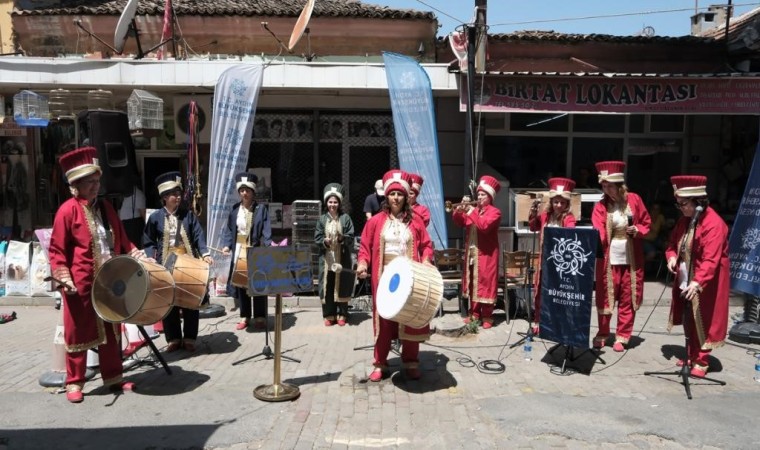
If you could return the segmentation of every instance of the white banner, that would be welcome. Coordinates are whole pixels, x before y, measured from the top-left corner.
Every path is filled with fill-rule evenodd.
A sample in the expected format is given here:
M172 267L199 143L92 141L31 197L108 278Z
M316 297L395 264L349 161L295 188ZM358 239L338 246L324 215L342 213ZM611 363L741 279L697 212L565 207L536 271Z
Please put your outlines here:
M210 247L221 248L221 240L224 226L233 204L239 200L235 187L234 175L238 172L245 171L248 158L256 106L263 81L263 66L247 64L233 67L225 71L220 75L215 89L212 115L211 146L209 169L207 217L207 242ZM225 282L230 262L228 258L222 258L221 254L213 253L216 262L213 276L217 276L217 283Z

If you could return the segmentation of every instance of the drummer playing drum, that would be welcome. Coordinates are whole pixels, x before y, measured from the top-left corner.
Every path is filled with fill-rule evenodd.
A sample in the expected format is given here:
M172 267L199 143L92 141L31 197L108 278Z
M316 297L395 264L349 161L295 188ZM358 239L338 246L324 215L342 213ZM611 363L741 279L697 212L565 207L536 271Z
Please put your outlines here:
M212 265L213 261L208 250L203 230L195 215L181 204L183 191L181 176L179 172L173 171L159 176L154 180L164 207L153 212L148 219L143 233L143 245L146 255L154 257L160 263L165 263L171 252L180 255L187 254L195 257L200 255L207 264ZM174 352L182 347L191 352L195 351L199 324L199 309L174 306L163 320L165 336L168 343L167 352ZM183 327L180 319L184 319Z
M250 296L247 289L242 286L236 286L232 284L233 272L239 258L247 259L247 248L253 246L270 246L272 242L271 237L271 224L269 218L268 205L255 202L254 195L258 179L256 175L248 172L241 172L235 175L236 188L241 201L233 206L223 232L222 241L224 246L222 250L223 254L229 255L234 248L234 256L231 263L228 287L228 294L233 297L240 306L241 321L237 324L236 329L241 330L245 329L250 325L251 313L251 301L253 306L254 327L258 329L266 329L267 305L267 296Z
M118 340L120 336L119 324L106 323L97 315L90 295L96 270L113 255L129 253L133 257L144 258L145 254L134 246L129 240L117 213L107 200L98 199L102 171L98 163L97 150L93 147L83 147L64 154L58 160L73 196L63 203L56 212L49 247L49 260L53 275L62 285L64 336L66 352L66 397L69 402L82 403L88 349L98 348L101 377L105 385L115 392L135 390L135 384L122 379L122 364Z
M429 235L422 220L414 214L407 200L411 187L411 179L408 173L400 170L391 170L384 175L383 182L386 198L381 207L381 211L368 220L362 233L356 273L359 278L366 278L370 268L373 297L373 320L375 340L373 371L368 378L373 382L380 382L387 373L387 360L393 339L400 338L402 345L401 358L406 377L410 379L418 379L422 376L419 367L419 343L425 341L429 335L429 326L414 328L382 318L377 311L377 302L383 302L384 298L377 298L378 286L384 268L396 257L403 257L432 266L433 248Z

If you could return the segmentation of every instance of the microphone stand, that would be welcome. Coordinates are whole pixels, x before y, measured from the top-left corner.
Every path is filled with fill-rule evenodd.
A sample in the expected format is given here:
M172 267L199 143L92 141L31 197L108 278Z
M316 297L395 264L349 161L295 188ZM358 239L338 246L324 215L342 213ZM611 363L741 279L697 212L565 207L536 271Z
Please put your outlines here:
M524 288L525 297L524 299L528 316L528 330L524 333L516 333L522 337L508 347L512 349L524 343L529 338L533 340L534 336L532 322L531 306L532 302L532 288L534 280L534 276L535 270L533 266L533 256L536 251L536 243L538 231L532 231L532 238L531 251L527 258L526 281L525 279ZM506 314L510 314L508 310Z
M671 375L680 376L688 399L692 399L689 380L692 378L711 382L725 387L726 382L707 377L696 377L691 375L692 363L689 357L690 339L690 318L689 314L692 312L692 301L682 294L680 296L684 303L682 313L682 323L684 330L684 346L686 354L680 370L668 372L648 371L644 372L644 376L657 375ZM690 232L694 236L696 233L697 221L702 210L698 208L687 232L687 237ZM693 262L693 244L694 238L692 237L689 262L686 284L688 286L691 280L687 279L692 276ZM683 255L686 249L686 245L687 239L684 239L678 254ZM678 282L677 276L674 282Z

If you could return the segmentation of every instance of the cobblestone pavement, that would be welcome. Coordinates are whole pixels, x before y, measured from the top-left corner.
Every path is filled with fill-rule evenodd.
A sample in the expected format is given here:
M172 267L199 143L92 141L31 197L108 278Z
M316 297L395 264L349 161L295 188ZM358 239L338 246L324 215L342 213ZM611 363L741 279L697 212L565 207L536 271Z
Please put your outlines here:
M0 313L16 310L19 319L0 326L0 406L0 449L32 449L49 448L178 449L447 448L757 448L755 433L760 402L760 383L753 381L753 347L729 345L715 351L710 375L727 383L724 387L692 379L693 400L688 401L678 376L644 376L643 371L676 371L675 360L684 351L681 328L666 333L668 302L653 305L660 292L648 285L649 299L638 312L632 349L619 354L606 347L599 360L577 348L569 355L563 346L549 355L553 342L534 341L533 361L524 361L521 347L508 348L528 326L524 320L505 321L503 312L493 329L452 338L437 333L421 348L422 380L409 382L399 371L399 358L391 358L393 376L376 384L365 379L371 369L372 349L354 349L372 344L372 325L369 313L353 311L349 326L325 328L315 299L288 297L284 299L282 341L283 355L301 359L300 363L282 361L281 379L300 388L300 398L285 402L263 402L252 397L254 387L273 383L274 361L260 358L247 359L264 348L265 332L235 331L236 313L214 319L202 319L197 352L162 353L173 372L171 376L153 362L148 347L137 352L142 364L125 372L128 379L138 383L138 392L115 395L105 391L97 377L86 384L84 404L71 405L53 388L41 388L37 379L54 365L52 339L59 312L50 306L0 305ZM436 324L441 327L460 322L457 314L450 309ZM568 356L565 374L557 367ZM165 346L163 335L154 341L161 348ZM498 374L498 362L505 366ZM732 314L742 307L732 306Z

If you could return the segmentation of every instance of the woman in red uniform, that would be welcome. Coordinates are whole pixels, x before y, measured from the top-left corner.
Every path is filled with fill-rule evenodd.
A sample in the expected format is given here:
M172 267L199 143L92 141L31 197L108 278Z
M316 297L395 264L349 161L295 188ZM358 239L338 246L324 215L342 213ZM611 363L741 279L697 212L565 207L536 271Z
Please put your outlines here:
M64 307L64 336L66 351L66 398L73 403L82 402L85 379L87 349L98 348L101 376L105 385L115 392L134 390L135 384L122 380L122 364L119 345L120 339L120 324L105 323L96 313L90 297L95 274L99 267L113 255L128 253L134 257L145 258L144 253L136 248L129 240L117 213L109 202L97 197L100 186L101 170L98 164L96 148L83 147L62 155L59 162L69 184L73 197L63 203L56 213L49 248L49 258L53 276L62 282Z
M621 161L597 162L598 179L604 193L603 197L594 207L592 214L592 224L599 234L603 257L597 258L596 271L596 302L598 318L598 331L593 341L594 348L603 348L609 335L612 311L616 304L618 310L616 335L612 350L622 353L629 341L633 331L635 315L643 300L644 268L643 237L649 232L651 220L648 212L640 196L628 191L624 178L625 163Z
M356 272L359 278L366 278L370 269L373 298L373 327L375 340L374 355L374 369L368 378L373 382L379 382L387 373L387 359L393 339L400 338L402 345L401 357L406 377L410 379L419 379L421 375L419 368L419 343L425 341L429 335L429 327L413 328L382 318L377 312L377 302L383 302L384 298L376 298L379 281L385 266L396 257L401 256L433 266L433 248L425 226L419 218L415 217L407 200L410 189L411 180L408 174L400 170L391 170L383 176L383 185L386 198L381 207L381 211L369 219L362 232Z
M418 216L423 222L426 227L430 224L430 212L427 207L417 202L417 197L419 196L424 180L420 175L414 174L409 174L411 178L411 182L409 196L409 203L413 209L414 215Z
M498 208L492 205L493 199L500 188L499 181L488 175L481 177L477 190L477 206L467 204L466 197L453 213L453 220L458 226L466 227L465 267L463 276L462 291L463 296L470 297L470 315L464 320L467 324L472 320L481 321L484 329L492 328L493 322L492 315L497 296L499 257L498 229L501 219L501 214Z
M706 188L707 177L683 175L671 177L677 207L683 215L677 222L671 234L665 254L669 270L676 275L673 290L669 324L669 330L674 325L684 325L689 334L689 347L687 351L687 362L691 368L691 376L704 377L708 370L708 357L712 349L724 345L727 329L729 302L729 290L728 227L717 213L709 206ZM683 324L684 299L690 300L691 310L686 312L688 324ZM682 359L678 365L684 365Z
M540 201L535 201L530 210L529 221L530 230L534 232L541 232L538 249L542 249L543 237L543 228L548 227L557 227L574 228L576 224L576 219L570 209L570 203L575 183L572 179L557 177L548 180L549 188L549 200L544 211L539 214L538 209ZM540 281L540 262L535 273L534 282L535 286L534 305L534 322L533 333L538 335L539 329L541 300L540 295L541 290ZM539 257L539 262L543 259Z

